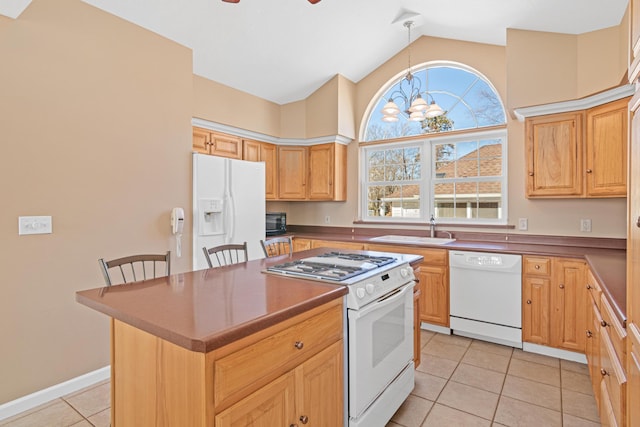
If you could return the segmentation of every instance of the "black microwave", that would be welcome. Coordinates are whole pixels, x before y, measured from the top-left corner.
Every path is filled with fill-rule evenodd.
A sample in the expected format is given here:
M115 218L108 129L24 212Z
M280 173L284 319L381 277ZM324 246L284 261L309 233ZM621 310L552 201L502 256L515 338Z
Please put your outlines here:
M274 235L278 235L286 233L286 212L266 212L266 236Z

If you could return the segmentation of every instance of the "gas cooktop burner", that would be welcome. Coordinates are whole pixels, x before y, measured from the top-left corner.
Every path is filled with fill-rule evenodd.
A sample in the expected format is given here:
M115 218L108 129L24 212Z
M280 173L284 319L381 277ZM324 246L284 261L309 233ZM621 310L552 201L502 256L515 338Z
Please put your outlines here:
M267 271L276 273L334 281L342 281L378 268L396 261L396 258L385 256L372 256L361 254L334 252L330 252L313 257L275 265L267 268Z

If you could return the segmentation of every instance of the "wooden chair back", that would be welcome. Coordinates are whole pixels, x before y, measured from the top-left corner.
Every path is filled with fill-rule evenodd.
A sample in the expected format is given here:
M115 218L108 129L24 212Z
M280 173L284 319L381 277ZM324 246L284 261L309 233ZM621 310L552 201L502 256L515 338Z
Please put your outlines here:
M290 255L293 251L293 246L291 237L285 236L277 237L271 238L265 241L261 240L260 242L266 257L271 257L285 255Z
M102 258L98 259L107 287L115 283L127 283L170 275L170 250L165 254L149 254L133 255L107 261Z
M208 264L209 268L220 267L248 261L247 242L242 243L244 244L230 244L222 245L210 248L203 247L203 251Z

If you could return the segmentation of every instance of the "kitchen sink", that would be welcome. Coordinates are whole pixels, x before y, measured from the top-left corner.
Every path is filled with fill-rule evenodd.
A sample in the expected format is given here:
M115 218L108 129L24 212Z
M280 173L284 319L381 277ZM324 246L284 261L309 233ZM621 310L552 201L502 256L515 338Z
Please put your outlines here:
M457 239L451 238L425 237L403 235L386 235L382 236L376 237L369 239L372 241L383 242L396 243L417 244L440 245L444 245L455 241Z

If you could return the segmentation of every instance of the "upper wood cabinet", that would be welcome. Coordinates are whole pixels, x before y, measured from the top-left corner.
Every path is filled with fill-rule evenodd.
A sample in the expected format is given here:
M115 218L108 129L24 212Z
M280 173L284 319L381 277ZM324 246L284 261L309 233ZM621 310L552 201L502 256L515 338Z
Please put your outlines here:
M242 142L241 138L235 136L212 131L207 129L193 127L193 133L192 146L195 151L202 153L237 159L242 159Z
M302 200L306 199L307 191L307 168L308 148L299 146L278 146L277 150L279 167L278 170L278 198L290 200Z
M245 139L243 142L243 149L242 158L243 160L260 162L260 161L265 163L265 191L267 200L273 200L277 198L277 146L274 144Z
M527 165L528 170L527 183L527 197L540 197L561 196L566 197L582 195L582 175L580 171L582 164L582 134L584 114L580 112L559 114L536 117L527 120L525 124Z
M627 105L629 98L624 98L585 110L538 116L527 118L525 122L527 177L526 193L529 198L562 198L585 197L591 198L614 197L624 197L626 193L626 171L628 119Z
M332 143L307 146L278 146L278 200L321 200L342 201L346 200L346 158L347 148L344 144Z
M346 167L347 149L345 145L334 143L314 145L309 147L309 176L308 197L312 200L331 200L342 201L346 200Z
M620 100L587 110L586 119L586 196L598 197L625 196L627 189L627 165L628 97Z

